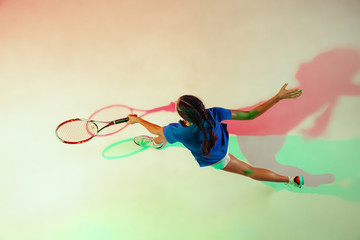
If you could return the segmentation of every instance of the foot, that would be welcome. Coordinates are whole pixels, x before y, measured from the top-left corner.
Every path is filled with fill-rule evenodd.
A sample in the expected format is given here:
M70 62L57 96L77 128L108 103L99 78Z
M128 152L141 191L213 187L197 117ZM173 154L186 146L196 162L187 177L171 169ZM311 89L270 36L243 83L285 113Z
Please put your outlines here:
M290 184L298 188L301 188L304 184L304 180L303 176L299 176L291 177L289 175L289 184Z
M141 135L134 138L134 143L142 147L146 147L147 146L152 147L156 149L160 149L164 147L166 145L162 143L158 144L157 145L154 141L155 138L154 137L150 137L145 135Z

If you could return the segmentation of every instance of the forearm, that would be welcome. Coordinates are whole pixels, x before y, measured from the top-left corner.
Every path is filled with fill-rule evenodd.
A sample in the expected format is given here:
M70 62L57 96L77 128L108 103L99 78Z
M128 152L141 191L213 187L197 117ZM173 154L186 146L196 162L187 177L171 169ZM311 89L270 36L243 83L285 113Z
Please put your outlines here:
M250 113L252 116L252 118L255 118L261 115L280 101L280 98L278 94L275 95L275 96L267 101L251 110Z
M274 97L260 105L256 107L249 111L235 110L231 110L232 116L231 120L251 120L259 116L265 112L273 106L278 102L280 101L278 94L274 96Z
M137 122L140 124L144 126L147 130L153 134L158 135L163 135L163 132L162 127L159 126L155 124L149 122L141 118L139 118L138 117Z
M293 99L297 98L302 94L302 90L297 89L293 90L287 90L288 83L286 83L274 97L249 111L233 110L231 110L232 116L231 120L250 120L255 118L261 115L281 100L284 99Z

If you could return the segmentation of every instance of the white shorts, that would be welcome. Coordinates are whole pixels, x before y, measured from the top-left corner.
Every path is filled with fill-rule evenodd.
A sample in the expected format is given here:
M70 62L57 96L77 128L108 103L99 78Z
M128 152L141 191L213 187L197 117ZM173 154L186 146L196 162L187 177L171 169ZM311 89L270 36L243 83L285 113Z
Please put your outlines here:
M221 169L225 168L230 161L229 150L226 155L223 159L216 163L212 165L209 165L212 167L216 169Z

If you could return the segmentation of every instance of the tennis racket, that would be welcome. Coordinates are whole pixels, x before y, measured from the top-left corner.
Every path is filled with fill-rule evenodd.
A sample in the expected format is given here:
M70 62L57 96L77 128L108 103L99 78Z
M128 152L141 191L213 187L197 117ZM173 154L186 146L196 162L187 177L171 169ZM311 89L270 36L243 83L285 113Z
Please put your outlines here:
M80 144L88 141L95 137L99 132L108 127L114 125L127 122L130 119L127 117L125 118L119 119L112 121L108 122L77 118L68 120L60 124L56 129L56 134L60 141L67 144Z
M159 107L153 109L147 110L132 108L132 107L121 104L117 104L104 107L98 110L89 116L88 119L114 119L118 117L116 116L127 116L127 115L136 113L137 116L142 117L149 114L156 113L162 111L171 112L175 112L175 103L171 101L168 105ZM109 136L123 130L124 129L130 125L126 125L122 126L120 124L120 126L112 128L111 131L107 130L97 135L97 137L102 137Z

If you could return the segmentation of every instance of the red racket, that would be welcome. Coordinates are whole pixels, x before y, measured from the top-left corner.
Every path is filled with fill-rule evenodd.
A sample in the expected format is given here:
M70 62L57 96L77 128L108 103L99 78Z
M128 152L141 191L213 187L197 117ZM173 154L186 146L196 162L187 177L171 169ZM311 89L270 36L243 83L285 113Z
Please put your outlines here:
M68 120L60 124L56 129L56 134L59 139L64 143L69 144L78 144L86 142L90 140L98 134L99 132L108 127L114 125L127 122L130 119L127 117L125 118L119 119L112 121L108 122L77 118Z

